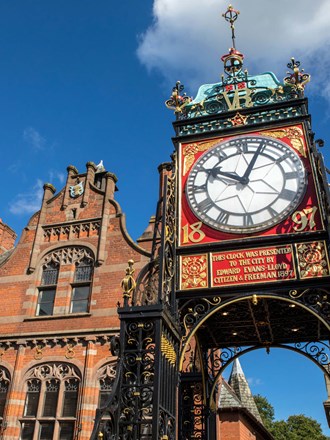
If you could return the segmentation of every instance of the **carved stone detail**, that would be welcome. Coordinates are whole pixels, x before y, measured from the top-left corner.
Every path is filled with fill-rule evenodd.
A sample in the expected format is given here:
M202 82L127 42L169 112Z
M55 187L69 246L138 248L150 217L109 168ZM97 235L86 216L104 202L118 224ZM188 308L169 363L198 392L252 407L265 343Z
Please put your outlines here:
M94 220L92 221L82 222L71 224L65 224L53 226L43 226L43 234L45 242L64 241L71 239L76 239L93 236L99 236L99 232L101 225L101 220Z
M70 264L79 263L85 259L92 261L95 261L91 251L87 248L83 247L79 247L69 246L71 247L62 248L50 253L46 255L44 259L43 266L45 268L52 264Z

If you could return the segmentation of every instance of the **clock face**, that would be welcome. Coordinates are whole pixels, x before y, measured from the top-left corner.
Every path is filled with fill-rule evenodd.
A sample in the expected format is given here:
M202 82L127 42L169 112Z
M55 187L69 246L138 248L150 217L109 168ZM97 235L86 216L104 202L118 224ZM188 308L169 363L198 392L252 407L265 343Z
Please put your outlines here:
M194 165L188 177L186 185L186 195L191 209L197 218L207 225L217 230L226 232L239 234L257 232L270 228L285 219L299 204L305 192L306 186L306 179L304 166L298 155L283 142L269 137L258 135L253 135L236 137L220 143L202 155Z

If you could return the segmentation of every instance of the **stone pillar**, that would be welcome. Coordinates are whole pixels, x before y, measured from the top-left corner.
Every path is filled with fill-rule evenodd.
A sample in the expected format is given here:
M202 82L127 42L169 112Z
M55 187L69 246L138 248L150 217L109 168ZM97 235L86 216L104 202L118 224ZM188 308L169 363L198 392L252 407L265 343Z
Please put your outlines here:
M37 228L32 249L29 266L28 270L30 274L35 271L37 258L39 253L40 245L43 240L43 231L42 227L45 223L46 214L48 201L52 198L56 190L54 186L50 183L46 183L43 187L44 191L44 195L43 197L42 204L39 216Z
M90 338L87 342L85 358L85 362L84 375L82 383L82 390L80 412L78 424L80 429L78 436L78 440L89 440L93 427L96 409L97 407L97 394L98 388L95 384L95 378L93 375L95 357L97 353L95 338Z
M67 179L65 188L63 196L62 208L63 210L68 206L69 196L69 187L71 183L72 179L72 176L77 175L78 175L78 171L77 168L72 165L69 165L67 168Z
M17 440L20 435L20 424L18 419L23 415L25 399L25 390L23 381L24 379L21 374L22 368L24 364L25 345L25 341L18 341L18 344L16 357L15 364L10 391L8 396L7 403L8 407L6 415L6 420L7 426L3 437L7 440Z
M110 205L109 200L114 200L114 194L116 187L117 178L115 174L108 172L105 174L106 182L105 194L104 197L102 211L102 216L98 247L97 264L100 265L104 262L105 258L105 250L107 243L106 244L107 231L109 226L110 216Z
M82 206L86 206L88 203L90 189L90 185L95 183L94 182L95 175L96 169L96 165L92 162L87 162L86 166L87 170L84 192L82 202Z

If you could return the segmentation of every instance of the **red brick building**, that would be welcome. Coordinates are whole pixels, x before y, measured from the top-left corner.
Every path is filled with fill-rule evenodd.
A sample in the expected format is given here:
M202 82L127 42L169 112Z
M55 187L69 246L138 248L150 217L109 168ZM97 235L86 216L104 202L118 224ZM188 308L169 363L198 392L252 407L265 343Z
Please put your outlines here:
M56 194L53 185L45 184L41 209L32 216L15 247L16 233L8 226L0 221L0 291L2 302L0 313L0 404L1 438L8 440L51 440L89 439L92 431L96 408L105 403L110 393L115 373L116 359L110 352L111 338L119 332L117 305L123 301L121 283L130 259L134 260L135 276L149 260L153 234L153 219L137 243L133 242L125 229L125 217L115 199L116 175L105 171L103 166L88 162L85 173L80 174L75 167L69 165L66 186ZM231 386L223 382L219 399L219 420L217 432L218 440L270 440L255 407L251 410L251 396L241 395L233 385L235 377L244 382L236 363L232 375ZM161 165L159 169L161 183L166 167Z
M119 332L119 323L117 315L117 303L122 300L121 284L129 259L134 259L136 272L148 261L152 232L150 226L138 244L132 241L125 228L125 218L114 196L116 189L116 176L89 162L85 173L80 174L75 167L69 165L66 186L56 194L53 185L45 184L41 209L32 216L15 247L16 233L1 221L0 226L0 291L2 302L0 313L0 397L1 439L89 439L97 406L109 393L114 374L115 360L109 351L110 338Z

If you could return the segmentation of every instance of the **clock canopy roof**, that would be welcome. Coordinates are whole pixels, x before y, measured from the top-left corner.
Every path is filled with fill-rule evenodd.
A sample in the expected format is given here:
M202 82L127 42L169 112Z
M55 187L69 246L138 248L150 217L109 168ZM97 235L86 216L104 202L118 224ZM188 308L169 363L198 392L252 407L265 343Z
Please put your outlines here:
M200 87L195 98L186 95L183 85L178 81L173 88L171 97L166 102L167 107L174 110L178 119L185 120L197 117L225 113L232 110L243 109L249 107L256 107L289 101L303 97L305 85L310 81L310 75L300 69L300 62L292 58L287 67L291 70L281 83L272 72L268 72L256 75L249 75L247 69L243 69L244 55L236 49L234 24L240 13L230 5L223 16L230 25L232 33L232 46L227 54L222 55L221 59L224 65L224 71L219 82L212 84L205 84Z

